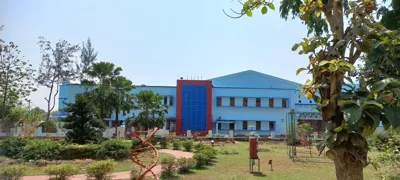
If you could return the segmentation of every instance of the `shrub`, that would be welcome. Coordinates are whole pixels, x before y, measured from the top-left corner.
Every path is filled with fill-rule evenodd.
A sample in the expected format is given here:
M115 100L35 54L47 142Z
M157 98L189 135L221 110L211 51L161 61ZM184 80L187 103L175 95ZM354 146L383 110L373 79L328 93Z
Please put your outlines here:
M195 143L194 147L196 151L199 151L204 148L205 145L202 143L200 142L196 144Z
M21 153L24 146L28 143L28 139L27 138L15 137L11 137L1 141L0 142L0 155L5 156L11 158L19 158L20 153Z
M88 177L93 178L94 178L97 180L106 180L110 179L109 175L115 168L116 164L114 161L110 160L105 160L101 161L98 161L91 164L87 167L87 173Z
M65 160L82 159L96 159L97 157L97 153L101 146L97 144L91 144L81 145L69 144L71 145L66 145L61 147L61 151L60 153L61 159Z
M140 175L140 171L137 169L133 169L132 171L131 169L130 176L130 180L137 180L138 179Z
M178 150L181 149L181 144L180 140L174 140L173 143L173 148L174 150Z
M187 140L182 142L182 146L184 147L185 151L190 152L192 151L194 144L193 146L193 141L191 140Z
M189 170L195 166L196 162L193 158L180 158L177 160L178 172L181 173L185 173L189 172Z
M50 160L59 159L60 152L61 146L59 142L53 141L49 139L32 139L24 146L22 150L21 155L24 160L37 160L41 159Z
M207 146L205 148L200 151L200 153L202 153L208 156L210 160L215 159L217 154L217 150L211 147Z
M51 165L44 168L44 172L51 176L51 175L55 176L54 180L65 180L70 176L77 174L78 174L79 170L77 167L72 164L60 164L58 165Z
M107 141L105 141L101 144L101 148L100 148L98 153L98 157L103 158L111 158L116 160L120 160L127 159L129 156L131 150L130 148L130 144L125 141L121 139L111 139Z
M5 180L18 180L29 170L27 166L21 165L12 165L10 166L1 167L0 170L0 179Z
M161 164L162 168L161 177L165 177L164 178L168 177L172 177L174 174L176 170L175 164L176 162L175 163L175 158L171 156L168 156L161 159Z
M139 139L135 138L133 138L132 141L132 147L131 148L133 149L140 145L141 143L141 141Z
M208 161L210 161L211 160L208 155L205 154L201 152L200 153L196 153L193 157L194 160L195 158L196 163L196 167L198 168L205 167L203 166L207 165Z
M168 148L168 144L169 144L166 138L164 137L165 138L161 138L160 143L161 148L164 149Z

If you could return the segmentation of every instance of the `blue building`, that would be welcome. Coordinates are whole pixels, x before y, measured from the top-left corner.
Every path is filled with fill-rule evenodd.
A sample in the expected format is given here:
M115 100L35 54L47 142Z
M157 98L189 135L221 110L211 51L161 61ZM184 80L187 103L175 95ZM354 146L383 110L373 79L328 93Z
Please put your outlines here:
M296 117L300 121L309 122L313 127L314 131L323 131L324 125L322 119L314 108L316 103L302 96L299 97L299 83L294 82L258 72L249 70L207 80L187 80L179 79L176 86L137 86L131 93L135 94L142 90L151 90L164 96L163 104L169 104L169 110L167 116L168 120L163 129L180 134L185 134L188 129L194 132L207 133L209 129L214 133L228 134L229 130L233 130L234 134L238 136L247 134L254 131L261 135L269 135L273 133L276 135L285 134L286 119L287 115L292 109L299 113ZM59 102L59 111L66 107L64 102L73 102L76 94L83 93L85 89L82 85L64 82L60 87ZM115 113L106 119L110 127L115 117ZM127 118L121 114L119 116L122 121Z

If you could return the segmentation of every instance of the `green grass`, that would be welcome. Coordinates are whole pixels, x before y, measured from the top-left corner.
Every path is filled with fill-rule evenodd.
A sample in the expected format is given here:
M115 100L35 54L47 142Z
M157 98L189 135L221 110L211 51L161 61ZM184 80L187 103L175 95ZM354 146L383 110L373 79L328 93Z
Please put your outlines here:
M285 144L272 144L260 145L259 147L267 150L269 152L258 152L261 162L261 172L253 174L249 173L249 162L248 158L249 154L248 147L248 142L241 142L238 144L229 144L224 147L231 150L235 150L240 153L237 155L218 155L218 159L213 166L208 166L207 169L199 170L194 170L194 173L179 176L180 179L209 180L207 179L230 180L254 180L258 179L279 180L300 180L309 179L318 180L335 179L335 170L332 161L326 158L316 156L316 155L310 158L309 153L309 149L302 147L298 147L298 156L303 156L294 162L288 158ZM364 175L366 180L377 179L377 171L371 166L364 169ZM270 170L269 160L272 160L273 164L273 171ZM315 147L311 149L313 154L317 153ZM257 170L256 166L254 169Z

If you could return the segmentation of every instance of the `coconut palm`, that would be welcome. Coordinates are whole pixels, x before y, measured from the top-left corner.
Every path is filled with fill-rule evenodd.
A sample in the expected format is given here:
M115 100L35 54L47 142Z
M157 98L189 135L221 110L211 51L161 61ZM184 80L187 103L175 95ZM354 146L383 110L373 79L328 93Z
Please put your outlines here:
M116 68L114 64L109 62L98 62L100 63L95 63L91 66L87 72L88 76L95 80L91 81L87 80L83 81L85 85L92 86L90 87L96 86L89 94L92 100L98 107L100 112L100 116L102 120L104 120L106 112L112 112L112 102L110 98L110 94L112 93L112 86L111 81L121 74L122 68L118 67Z
M134 89L134 86L131 81L122 76L117 76L117 77L113 79L111 83L112 87L112 91L111 92L110 97L112 104L113 107L115 111L115 129L116 127L115 133L117 133L117 129L119 117L119 113L121 110L124 116L125 114L130 112L130 110L134 107L133 100L133 95L130 95L129 92Z
M150 90L142 90L137 94L135 95L136 105L136 109L140 110L140 113L135 118L133 122L133 126L138 127L142 127L146 129L150 129L155 127L162 128L166 119L166 118L165 114L168 113L168 105L166 105L162 104L163 96Z

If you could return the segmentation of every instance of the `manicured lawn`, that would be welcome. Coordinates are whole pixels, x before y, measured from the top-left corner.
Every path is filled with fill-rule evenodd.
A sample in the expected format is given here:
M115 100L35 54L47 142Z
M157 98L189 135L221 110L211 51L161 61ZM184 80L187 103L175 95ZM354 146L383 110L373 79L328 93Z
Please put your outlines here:
M333 162L326 158L315 156L312 158L300 158L295 162L293 162L288 158L285 144L267 144L258 146L261 148L269 150L268 152L259 152L259 156L261 160L261 173L250 174L248 162L249 151L247 150L248 146L248 142L241 142L238 144L229 144L222 148L233 149L240 153L236 155L218 155L218 158L214 165L202 170L194 170L194 173L186 175L179 175L180 179L184 179L207 180L211 179L224 180L253 180L257 179L280 180L286 179L291 180L300 180L309 179L318 180L335 179L335 172ZM365 177L366 180L373 179L377 179L376 173L378 173L372 166L368 166L364 171ZM309 149L302 147L298 147L298 156L309 157ZM267 164L270 159L273 163L273 171L270 170L270 165ZM312 153L317 153L315 147L312 148Z

